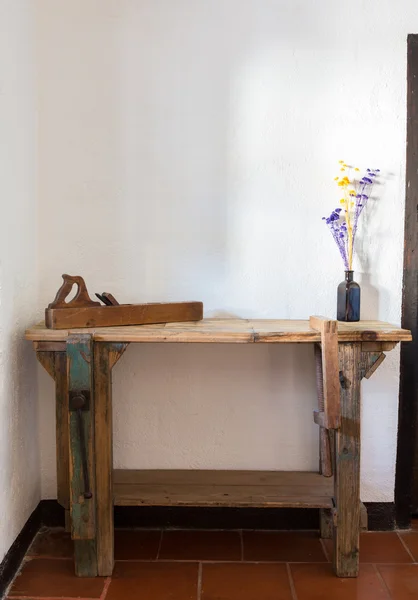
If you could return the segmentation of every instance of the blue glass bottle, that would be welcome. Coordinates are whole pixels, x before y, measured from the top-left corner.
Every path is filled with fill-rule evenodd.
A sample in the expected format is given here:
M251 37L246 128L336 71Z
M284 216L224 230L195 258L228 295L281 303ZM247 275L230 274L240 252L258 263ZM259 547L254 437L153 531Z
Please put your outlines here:
M353 281L353 271L347 270L345 273L345 280L339 284L337 292L337 321L355 322L360 320L360 287L357 283Z

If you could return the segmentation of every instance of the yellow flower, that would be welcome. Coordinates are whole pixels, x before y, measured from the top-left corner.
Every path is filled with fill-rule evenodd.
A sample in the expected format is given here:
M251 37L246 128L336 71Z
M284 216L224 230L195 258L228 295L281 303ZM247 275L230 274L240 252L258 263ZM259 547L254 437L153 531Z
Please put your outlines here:
M348 166L348 165L344 163L343 166L343 167L347 168Z
M345 199L343 198L341 199L340 200L340 204L345 204Z
M355 196L356 194L357 193L353 190L350 190L349 193L350 196Z
M338 175L337 177L334 178L334 181L338 181L339 179Z
M346 170L343 168L342 168L339 170L343 172Z
M342 160L337 161L340 163L338 164L344 164L344 161Z
M358 172L360 169L358 168L354 168L356 169L354 170Z
M347 176L344 176L338 183L338 185L341 187L347 187L350 183L350 181Z

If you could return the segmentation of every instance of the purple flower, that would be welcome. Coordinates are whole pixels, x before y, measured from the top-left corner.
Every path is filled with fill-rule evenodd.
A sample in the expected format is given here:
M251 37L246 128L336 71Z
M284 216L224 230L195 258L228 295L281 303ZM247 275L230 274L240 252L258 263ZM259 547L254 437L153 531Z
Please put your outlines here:
M348 257L354 255L354 242L360 215L366 205L369 198L374 181L380 171L379 169L372 169L368 168L362 178L355 183L355 205L348 216L342 208L335 208L328 217L322 218L327 224L336 243L344 264L346 271L353 266L349 262ZM346 219L349 218L351 222L352 234L349 239Z

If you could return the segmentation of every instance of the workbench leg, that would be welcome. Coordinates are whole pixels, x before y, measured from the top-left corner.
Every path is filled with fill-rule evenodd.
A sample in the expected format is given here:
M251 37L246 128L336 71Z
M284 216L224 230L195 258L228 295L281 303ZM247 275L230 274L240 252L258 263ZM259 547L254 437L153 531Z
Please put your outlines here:
M325 427L319 426L319 471L324 477L332 477L332 467L329 432ZM323 360L321 348L319 344L315 344L314 349L316 372L316 382L319 412L323 413L325 409L325 405L323 371Z
M331 509L320 509L320 537L323 539L333 539L333 522L332 513Z
M36 355L38 360L55 382L56 410L56 460L57 482L57 498L58 502L65 510L65 527L66 531L70 531L70 488L69 465L69 420L68 397L68 382L66 348L66 344L61 342L35 342Z
M56 446L57 490L57 499L59 504L65 509L66 519L66 530L68 526L70 503L70 489L69 466L69 423L68 390L67 361L66 352L54 352L55 374L56 398Z
M71 537L74 541L75 561L75 569L76 575L90 577L97 576L96 540L96 507L94 435L94 403L92 379L93 361L93 344L91 335L81 334L75 334L68 337L67 344L67 359L69 395L69 440Z
M332 469L330 437L330 433L326 428L319 426L319 472L324 476L328 477L332 476ZM324 388L323 377L322 354L321 348L319 344L315 344L314 349L316 372L316 382L318 401L318 406L319 412L324 412ZM323 539L332 539L333 535L333 528L332 513L330 509L320 509L320 537Z
M65 532L70 533L71 533L71 520L70 509L65 509L65 516L64 514L65 522Z
M114 529L113 506L113 464L112 383L111 376L113 347L119 345L115 344L95 342L94 347L94 386L95 408L95 442L96 464L96 483L97 505L96 519L97 525L97 559L98 575L105 576L112 575L114 564Z
M339 364L344 378L341 387L341 428L335 432L335 467L334 490L337 515L334 531L334 570L339 577L357 577L359 568L360 493L360 419L361 343L339 343Z

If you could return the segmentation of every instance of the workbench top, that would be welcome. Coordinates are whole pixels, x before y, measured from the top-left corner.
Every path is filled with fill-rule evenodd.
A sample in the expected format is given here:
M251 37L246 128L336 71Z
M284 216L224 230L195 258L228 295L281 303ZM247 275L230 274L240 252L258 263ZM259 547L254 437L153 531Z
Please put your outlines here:
M70 334L92 334L94 341L102 342L142 343L147 342L249 343L309 343L321 341L321 333L310 327L309 320L240 319L224 319L205 319L195 322L116 327L91 328L66 330L50 330L42 323L27 330L25 336L27 340L56 342L65 341ZM338 322L338 342L396 342L412 340L411 332L385 322L367 320L354 323Z

